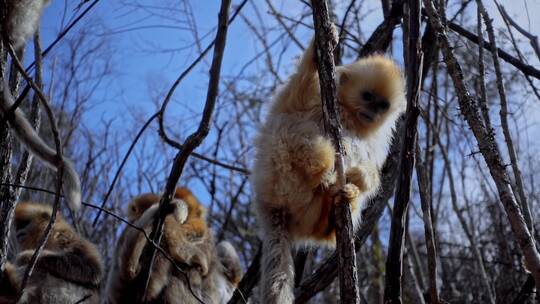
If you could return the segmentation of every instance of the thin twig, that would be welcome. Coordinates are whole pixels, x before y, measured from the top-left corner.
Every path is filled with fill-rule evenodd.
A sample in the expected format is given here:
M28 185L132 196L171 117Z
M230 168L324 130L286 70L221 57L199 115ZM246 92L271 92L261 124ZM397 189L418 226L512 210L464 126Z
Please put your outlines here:
M178 86L187 75L203 60L210 50L215 46L217 37L209 44L189 66L183 71L182 71L169 90L164 100L158 113L159 127L159 133L162 138L166 143L179 150L181 150L184 148L182 144L170 138L167 134L165 130L164 121L164 115L166 111L168 105L175 91ZM230 25L238 15L243 7L247 2L247 0L244 0L236 9L227 24ZM229 169L234 168L231 165ZM208 158L203 160L209 160Z
M302 50L306 49L305 48L299 41L296 37L292 31L292 29L286 25L281 16L277 11L273 5L271 0L266 0L266 2L271 11L271 14L275 17L278 22L283 28L287 34L296 45Z
M540 70L539 70L532 66L527 64L503 50L497 47L497 52L499 57L519 70L524 74L535 78L540 80ZM476 35L457 24L452 22L447 23L448 28L466 38L470 41L474 43L479 43L479 37ZM484 48L489 51L491 51L489 44L487 42L483 41Z
M510 16L506 11L504 7L495 0L495 3L504 20L508 21L515 29L528 39L538 59L540 59L540 47L538 41L538 36L534 35L523 28L513 19Z
M501 9L505 9L501 6L496 3L498 8L500 12L507 29L511 43L519 59L520 60L524 62L526 61L517 43L513 33L511 25L509 21L502 12ZM538 89L533 82L533 81L528 75L524 75L524 76L536 97L540 102L540 93Z
M419 189L421 204L424 226L424 232L426 243L426 249L428 262L429 282L429 289L430 299L429 303L435 304L439 304L439 299L437 287L437 254L435 244L435 239L431 212L432 206L431 207L432 201L431 194L429 190L430 186L426 168L421 158L419 145L417 143L415 151L416 157L416 164L415 162L417 177L418 189Z
M62 40L77 23L79 23L82 18L89 13L89 11L101 0L95 0L78 16L65 28L62 31L52 43L43 51L41 56L44 57ZM33 68L36 63L34 60L26 69L27 73L28 72Z

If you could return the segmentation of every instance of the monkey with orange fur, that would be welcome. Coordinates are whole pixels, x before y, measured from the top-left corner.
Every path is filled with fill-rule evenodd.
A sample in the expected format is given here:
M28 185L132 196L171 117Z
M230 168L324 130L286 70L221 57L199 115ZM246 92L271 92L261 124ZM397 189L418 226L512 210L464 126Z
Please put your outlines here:
M148 302L185 303L198 303L189 290L186 280L187 275L193 291L198 297L209 303L219 303L228 299L240 279L241 271L239 259L233 247L229 245L220 243L217 248L217 256L212 235L206 224L204 208L187 188L177 188L172 203L173 208L171 214L165 216L164 231L161 245L170 257L186 272L186 276L179 272L168 259L158 253L155 259L154 266L150 275L147 296ZM139 262L146 240L143 234L128 226L120 238L113 263L113 268L109 276L107 290L108 299L110 303L122 303L135 301L133 292L128 291L137 286L141 268ZM153 194L143 194L132 201L128 206L128 218L134 225L143 228L148 234L152 227L153 220L157 213L160 196Z
M84 303L99 303L99 291L102 275L102 264L100 255L94 245L77 234L59 213L50 235L18 303L58 303L62 304L75 303L84 299ZM41 239L42 235L52 216L52 209L49 205L26 202L21 202L16 206L14 219L15 235L18 244L22 251L17 255L15 265L12 269L9 265L5 268L16 275L11 277L11 286L19 292L20 284L31 258Z
M313 40L301 59L297 70L273 100L266 122L260 130L256 143L256 155L252 179L255 195L256 211L261 228L261 235L263 239L262 296L264 303L293 303L294 270L291 249L293 243L316 245L321 244L331 246L335 245L335 232L331 214L333 209L332 197L339 190L335 188L336 176L334 168L336 150L324 131L319 80L316 66ZM404 83L401 71L393 61L381 55L374 55L343 66L336 66L337 96L343 130L343 142L346 153L344 157L347 183L344 187L344 193L350 202L354 228L358 227L362 205L379 187L379 171L386 157L396 120L405 109Z

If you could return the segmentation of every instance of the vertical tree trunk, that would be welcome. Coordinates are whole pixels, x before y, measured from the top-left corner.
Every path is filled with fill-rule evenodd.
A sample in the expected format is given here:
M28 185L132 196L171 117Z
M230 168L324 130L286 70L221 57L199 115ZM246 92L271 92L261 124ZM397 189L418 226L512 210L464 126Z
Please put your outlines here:
M344 162L343 158L344 150L341 140L341 124L339 118L339 110L337 104L337 97L335 77L335 69L333 51L335 47L333 39L332 26L326 0L312 0L314 26L316 34L316 56L318 67L325 131L333 141L337 154L336 161L337 185L340 189L345 185ZM359 303L359 295L354 237L350 205L344 198L338 195L335 202L335 210L334 214L336 226L336 249L338 257L338 261L340 284L340 297L341 303L349 303L354 304Z
M410 198L411 181L415 158L414 154L417 134L417 122L419 113L418 102L422 76L422 58L420 34L420 0L405 2L403 11L404 15L404 55L407 79L407 106L403 144L401 154L401 160L392 218L388 253L386 263L385 290L384 295L385 303L401 303L401 280L403 268L403 247L405 236L405 225L408 206Z

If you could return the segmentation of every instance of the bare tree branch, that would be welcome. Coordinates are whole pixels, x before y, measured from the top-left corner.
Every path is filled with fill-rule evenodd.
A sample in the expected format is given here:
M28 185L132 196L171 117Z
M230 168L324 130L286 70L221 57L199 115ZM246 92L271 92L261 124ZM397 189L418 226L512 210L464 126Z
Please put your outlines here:
M333 142L336 153L336 159L335 168L337 176L336 186L341 190L345 184L344 159L345 150L342 142L341 127L337 97L333 51L337 45L333 45L338 42L333 40L332 23L331 23L326 0L313 0L312 4L315 33L316 57L318 68L324 126L325 131ZM340 297L341 303L359 303L359 295L354 236L350 204L344 196L338 195L334 200L335 207L334 211L336 238L336 251L338 258L340 285Z
M512 65L522 72L524 74L535 78L540 80L540 71L534 67L525 63L511 55L498 47L497 52L500 58ZM450 29L471 41L471 42L479 44L479 40L478 36L467 30L461 26L453 22L449 22L447 25L449 29ZM489 43L483 41L484 48L489 51L491 51L490 48Z
M497 47L495 39L495 35L491 19L483 5L481 0L477 0L477 5L478 5L484 20L488 34L495 71L497 88L501 105L500 116L503 133L510 158L515 184L516 191L519 198L519 202L522 209L524 218L534 242L534 225L526 194L525 194L521 171L519 167L518 160L508 122L508 105L505 86L504 86L499 58L496 51Z
M429 289L430 299L429 303L438 304L439 300L437 285L437 255L434 237L434 231L432 223L431 206L432 201L429 189L429 183L427 171L421 158L418 143L415 148L417 181L420 194L421 205L424 225L424 232L426 243L426 248L428 260L429 284Z
M415 161L415 149L417 137L417 122L419 114L418 102L422 84L422 65L423 55L421 50L420 27L420 13L421 5L420 0L405 2L403 10L404 14L403 20L404 34L404 55L407 78L407 108L405 116L405 124L401 154L400 167L391 224L389 245L386 266L384 298L385 303L401 303L401 281L403 265L403 245L405 237L405 223L410 197L412 174Z

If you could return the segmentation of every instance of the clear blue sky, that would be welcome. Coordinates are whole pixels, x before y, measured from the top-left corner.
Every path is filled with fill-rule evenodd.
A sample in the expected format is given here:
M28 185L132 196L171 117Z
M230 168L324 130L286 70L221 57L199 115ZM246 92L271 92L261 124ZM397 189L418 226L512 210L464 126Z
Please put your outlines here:
M101 117L118 117L131 119L132 110L141 113L146 118L155 111L156 95L162 100L164 92L168 89L180 72L188 66L198 55L198 49L192 46L194 40L190 31L179 29L185 25L174 21L186 19L179 12L160 9L160 6L178 5L179 1L168 0L164 1L144 0L135 2L153 6L152 12L161 16L150 16L147 9L126 6L123 2L133 4L134 1L124 0L107 1L101 0L95 8L75 27L74 32L87 27L97 36L107 34L108 45L114 50L110 53L114 73L103 84L98 87L90 102L93 106L83 117L84 124L91 128L100 128ZM211 56L204 62L177 89L167 120L169 126L174 126L177 121L184 117L192 117L201 112L206 90L208 68ZM242 19L238 17L230 28L222 71L222 75L233 75L262 48L259 42ZM54 0L45 12L42 22L43 45L48 45L72 16L78 14L74 10L78 1ZM203 1L190 1L194 14L194 20L200 37L206 35L201 44L202 49L213 39L219 5L219 1L201 0ZM518 22L535 34L540 35L540 20L535 13L540 11L540 0L516 1L506 0L501 2ZM266 25L275 24L275 19L269 14L264 0L250 0L243 11L249 19L258 25L252 6L259 6L261 15ZM368 32L381 21L380 0L367 0L365 4L365 12L371 12L363 25ZM300 54L299 49L294 45L283 55L280 73L284 79L294 65L294 57ZM300 1L284 0L273 0L275 7L287 15L292 16L304 6ZM298 36L305 46L312 34L302 26ZM496 25L502 26L501 20L493 7L492 2L487 2L488 7ZM245 73L266 72L263 64L259 63L250 67ZM531 109L532 117L540 117L540 111L538 107ZM54 60L55 52L46 58L50 63ZM182 130L182 134L189 134L193 129ZM129 134L133 134L138 130L124 130ZM60 43L58 51L65 47L65 43ZM119 123L119 128L125 128L126 124ZM235 0L232 4L239 4L241 0ZM338 6L338 13L345 8ZM526 6L531 16L525 13ZM195 120L191 127L197 125ZM158 136L154 132L151 136Z

